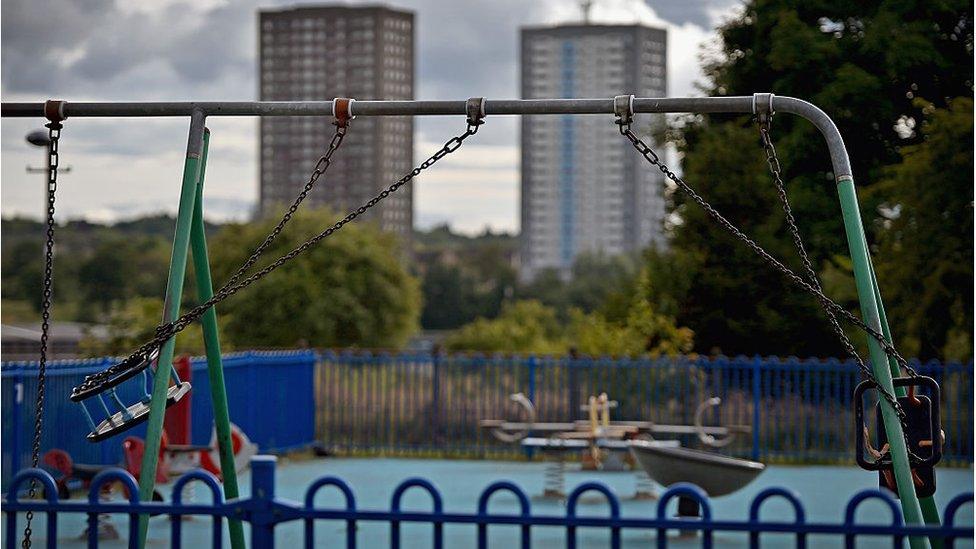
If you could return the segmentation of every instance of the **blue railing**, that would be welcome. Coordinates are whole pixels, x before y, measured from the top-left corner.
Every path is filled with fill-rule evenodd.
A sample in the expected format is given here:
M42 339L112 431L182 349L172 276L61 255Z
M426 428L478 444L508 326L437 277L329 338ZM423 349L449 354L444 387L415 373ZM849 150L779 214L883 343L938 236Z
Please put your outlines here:
M943 526L935 527L906 526L902 520L899 506L889 494L878 490L863 490L852 497L843 509L843 522L808 522L803 505L795 493L785 488L768 488L757 494L750 504L747 516L737 520L715 519L711 502L699 488L690 484L676 484L662 494L653 517L622 517L619 501L611 489L598 482L582 483L567 497L565 514L552 515L534 514L528 496L518 485L504 481L494 482L481 493L475 512L447 512L440 492L427 479L408 479L394 489L389 510L362 510L357 507L355 495L347 483L336 477L321 477L307 488L303 503L276 497L274 456L257 456L252 460L251 497L224 502L218 479L199 470L178 479L171 503L138 501L136 481L126 472L116 469L102 472L93 480L86 502L59 501L54 481L44 470L24 470L12 480L12 488L24 487L34 478L45 490L46 500L3 500L7 546L12 548L21 538L16 514L31 511L47 518L45 528L36 530L33 537L36 545L58 546L58 520L72 514L88 515L88 547L98 547L98 515L104 513L128 515L128 547L137 547L135 532L139 514L169 515L169 542L176 549L185 543L181 517L191 515L212 517L212 529L207 542L217 548L224 546L223 525L227 520L242 520L249 526L252 549L275 547L275 527L301 520L305 547L316 547L315 522L322 519L345 522L345 546L356 548L361 523L388 524L391 548L401 547L403 523L431 524L433 548L445 546L445 525L468 525L474 527L464 532L467 541L457 541L458 529L452 530L452 546L488 547L490 525L518 526L520 547L531 547L534 527L562 528L566 547L575 548L579 528L604 530L611 548L621 548L623 531L641 530L655 533L658 548L670 545L669 532L696 532L703 547L711 548L721 533L723 545L739 535L751 547L759 547L761 533L791 535L791 546L806 547L809 536L817 536L817 544L832 539L852 548L858 538L889 540L898 548L908 536L940 537L951 548L956 539L973 539L972 526L955 526L956 514L962 506L973 501L973 493L958 495L945 506ZM858 508L868 500L877 500L891 512L890 524L860 523L856 520ZM581 495L592 491L604 495L609 507L609 516L580 516L577 510ZM213 504L182 504L182 489L191 481L201 481L212 494ZM792 521L781 516L774 521L760 519L760 509L772 498L784 498L793 510ZM430 512L403 510L403 495L409 490L427 491L433 504ZM505 491L517 498L519 513L490 513L489 501ZM314 504L318 491L333 486L342 494L345 506L325 509ZM679 497L696 501L700 507L700 518L674 518L671 510ZM101 488L111 482L122 482L130 495L129 501L100 501ZM335 532L330 530L330 540L339 543Z
M738 437L726 450L735 455L780 462L850 462L853 455L853 389L861 379L855 364L851 361L746 357L631 359L454 355L424 355L323 352L317 372L318 432L322 441L336 449L360 453L412 454L445 453L466 457L520 457L519 446L500 442L478 427L479 420L489 418L517 418L518 411L508 398L511 393L524 392L536 405L539 422L557 422L580 418L580 407L590 395L606 392L620 403L613 418L650 420L662 424L692 424L699 403L712 396L721 396L724 403L707 418L710 423L753 426L752 434ZM915 363L913 367L942 384L942 420L946 436L944 463L961 465L973 462L973 363Z
M711 424L752 425L752 434L740 436L726 449L731 454L769 461L792 462L851 462L853 454L853 389L860 379L854 363L835 360L746 357L631 359L362 353L298 351L232 353L224 358L231 417L264 452L280 452L321 442L340 452L514 458L525 457L517 445L502 443L477 426L480 419L517 417L508 396L522 391L536 402L539 421L563 421L580 417L579 407L589 395L606 392L620 403L612 417L689 425L701 400L719 395L724 403L707 418ZM57 361L49 368L43 449L63 448L79 463L118 465L121 459L120 437L90 445L81 434L89 430L77 406L66 397L85 375L105 368L114 361L107 358L77 361ZM4 363L1 369L0 405L2 418L2 474L4 486L16 471L30 463L28 443L33 423L36 365L31 363ZM946 437L944 464L964 465L973 463L973 363L929 363L913 365L922 374L934 377L942 386L942 419ZM210 442L212 413L204 359L193 359L192 424L193 444ZM142 437L144 427L131 432Z
M231 353L224 356L225 375L231 418L263 452L280 452L308 446L315 440L315 394L311 391L317 360L315 351L288 351ZM42 452L57 447L68 452L75 463L117 465L122 462L121 440L128 435L145 436L145 425L138 426L125 434L99 443L89 443L84 436L90 429L78 405L68 400L69 393L86 375L102 370L115 362L113 357L72 361L56 361L48 365L46 390L45 423L41 442ZM4 491L15 472L30 465L30 445L35 409L36 381L36 363L12 362L0 366L0 414L3 418L0 450ZM193 372L191 397L192 444L209 444L212 433L212 408L205 358L194 358L191 362ZM134 382L121 385L118 392L124 402L136 402L142 395Z

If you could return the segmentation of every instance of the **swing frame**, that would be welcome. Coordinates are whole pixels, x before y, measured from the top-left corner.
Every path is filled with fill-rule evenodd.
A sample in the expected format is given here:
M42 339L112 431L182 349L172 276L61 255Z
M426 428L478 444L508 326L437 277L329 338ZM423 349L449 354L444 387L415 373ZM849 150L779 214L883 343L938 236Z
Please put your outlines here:
M100 117L189 117L188 141L164 309L164 323L178 318L188 256L192 252L199 298L202 303L213 295L202 213L202 195L210 133L204 124L210 116L335 116L335 101L287 101L281 102L59 102L38 103L4 102L0 108L0 117L46 117L46 108L56 105L61 118ZM863 322L893 343L865 236L847 150L835 124L819 107L800 99L758 92L752 96L681 98L630 98L629 111L634 114L655 113L713 113L766 115L776 112L794 114L811 122L826 140L837 189ZM891 404L882 399L880 403L884 427L891 446L892 465L905 522L910 525L939 522L934 500L916 497L902 427ZM230 439L230 423L221 360L215 308L211 308L201 317L221 460L221 470L234 471ZM140 500L148 500L153 492L167 390L176 338L169 339L161 349L154 383L148 421L146 456L140 475ZM615 98L603 99L551 99L485 100L484 115L538 115L619 114ZM348 104L350 116L466 116L466 101L362 101ZM881 388L898 397L906 396L905 387L895 387L892 380L901 376L898 364L873 337L867 336L872 371ZM235 549L244 547L240 521L230 520L231 541ZM236 475L224 475L224 488L227 499L239 496ZM144 542L147 523L144 516L140 522L140 547ZM925 538L911 537L912 547L927 546Z

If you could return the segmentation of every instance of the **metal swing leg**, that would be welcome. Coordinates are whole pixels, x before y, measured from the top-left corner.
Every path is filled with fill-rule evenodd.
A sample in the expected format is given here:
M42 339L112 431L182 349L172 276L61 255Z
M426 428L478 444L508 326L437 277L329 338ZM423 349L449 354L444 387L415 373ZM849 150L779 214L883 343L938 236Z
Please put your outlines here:
M180 199L164 304L163 321L167 323L174 321L179 315L186 269L192 218L200 173L203 148L205 115L199 111L194 111L190 119L187 150L184 166ZM175 346L175 338L171 338L161 346L153 386L145 444L145 451L139 478L139 500L151 502L154 489L167 395ZM144 548L148 527L148 515L139 515L138 546Z
M216 313L215 308L211 306L200 318L206 352L209 379L222 477L225 499L233 499L239 497L238 480L234 457L228 406L223 370ZM201 303L208 301L213 297L212 283L203 215L203 186L205 177L210 135L209 130L205 130L202 157L191 226L190 241L198 298ZM231 544L234 549L245 549L245 540L241 521L230 519L228 523L230 532Z
M889 344L894 344L881 296L873 264L869 261L870 274L874 293L874 298L877 304L882 333ZM941 525L941 519L938 508L933 496L919 497L919 502L925 524L937 526ZM899 366L893 357L888 357L888 364L892 377L900 377L902 374ZM941 539L934 537L929 539L934 548L940 548L944 545ZM906 391L904 387L895 387L895 396L899 398L906 396ZM865 247L867 250L866 237L862 229L861 235L865 242Z
M852 177L848 176L839 177L837 186L854 273L863 320L871 327L880 333L883 329L881 318L881 306L872 264L867 246ZM895 411L889 403L883 400L880 404L885 428L891 448L894 474L906 523L919 526L924 523L921 503L916 496L902 427ZM897 395L892 381L893 373L898 371L897 365L893 365L879 343L869 336L868 343L873 373L881 388L891 394ZM928 539L914 536L908 539L913 548L928 547ZM891 338L886 332L886 338Z

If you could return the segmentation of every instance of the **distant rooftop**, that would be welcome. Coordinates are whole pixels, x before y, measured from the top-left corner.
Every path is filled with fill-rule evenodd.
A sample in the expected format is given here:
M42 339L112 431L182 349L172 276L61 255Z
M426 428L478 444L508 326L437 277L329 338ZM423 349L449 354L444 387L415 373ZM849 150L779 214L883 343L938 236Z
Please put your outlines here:
M262 13L291 13L305 11L356 11L381 10L413 15L414 11L406 9L395 7L385 4L356 4L334 3L324 3L320 4L297 4L290 6L263 8L258 9Z

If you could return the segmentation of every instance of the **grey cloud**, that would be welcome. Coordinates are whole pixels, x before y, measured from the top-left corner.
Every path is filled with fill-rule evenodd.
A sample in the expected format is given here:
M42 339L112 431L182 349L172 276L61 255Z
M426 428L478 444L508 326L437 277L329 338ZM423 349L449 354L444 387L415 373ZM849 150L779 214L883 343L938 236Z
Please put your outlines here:
M209 8L193 2L171 2L149 14L137 13L112 0L10 0L2 4L0 84L5 100L38 100L51 97L79 100L250 100L256 97L256 14L259 7L296 4L295 0L231 0ZM415 11L417 24L417 97L427 99L461 98L471 96L518 98L518 39L520 26L545 22L548 3L519 0L466 1L450 0L391 0L388 4ZM72 154L114 154L123 159L179 150L185 145L185 121L136 120L78 121L65 131L65 140L71 142ZM666 19L708 26L710 7L723 7L738 0L661 0L648 3ZM476 138L480 144L517 146L518 129L516 117L500 117L490 120ZM463 120L429 116L417 120L418 141L443 141L463 130ZM22 127L3 123L3 152L24 147ZM251 148L249 162L257 162Z
M741 2L741 0L646 0L647 4L651 7L663 18L676 24L692 23L704 28L709 28L715 23L712 19L711 10L720 9L726 9Z

